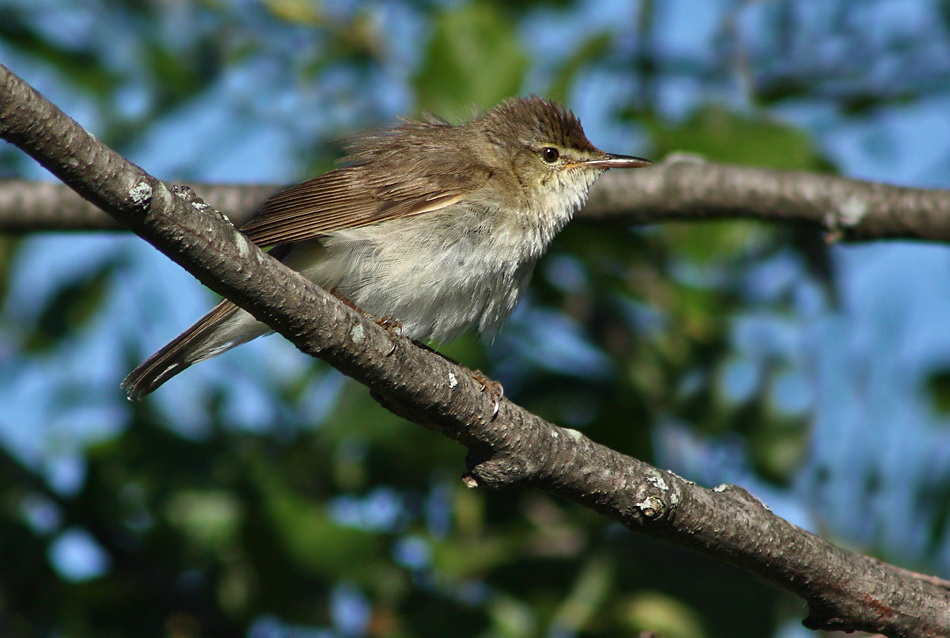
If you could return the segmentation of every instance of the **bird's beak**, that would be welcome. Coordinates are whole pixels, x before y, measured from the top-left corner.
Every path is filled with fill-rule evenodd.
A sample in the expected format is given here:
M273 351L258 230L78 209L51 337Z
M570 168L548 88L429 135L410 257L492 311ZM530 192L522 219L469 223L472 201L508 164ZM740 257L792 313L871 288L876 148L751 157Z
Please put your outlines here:
M587 167L603 169L620 168L633 168L646 167L652 165L651 161L637 157L611 154L607 153L603 158L599 159L585 161L583 165Z

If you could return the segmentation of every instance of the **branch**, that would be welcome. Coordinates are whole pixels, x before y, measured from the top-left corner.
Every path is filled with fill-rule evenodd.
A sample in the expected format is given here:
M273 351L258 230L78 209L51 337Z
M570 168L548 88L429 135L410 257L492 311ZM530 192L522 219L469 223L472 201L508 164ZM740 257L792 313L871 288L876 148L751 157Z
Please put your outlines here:
M55 231L108 231L125 230L122 224L94 204L78 195L76 191L64 184L16 179L0 179L0 233L14 234ZM229 217L234 224L240 226L252 217L260 203L282 187L275 185L186 184L202 194L204 199L216 209L230 211Z
M578 219L601 223L644 225L668 221L738 218L813 224L828 232L829 240L913 239L950 242L950 191L908 188L814 173L776 170L713 163L681 155L672 157L646 171L614 171L602 177L592 189L590 199ZM64 185L11 179L0 181L0 232L17 233L58 230L116 230L122 226ZM230 218L237 226L250 219L259 203L280 187L276 185L191 185L213 208L230 211Z
M946 636L950 631L950 590L898 569L839 548L779 518L740 488L725 486L708 490L593 442L576 431L560 428L503 399L496 419L491 399L468 371L385 331L252 245L221 216L194 197L178 197L157 180L100 143L5 68L0 65L0 136L19 146L75 190L161 250L217 292L227 296L284 335L300 349L326 361L370 388L373 396L393 412L459 441L469 449L467 484L494 487L529 484L568 497L630 527L723 559L760 575L804 598L809 606L808 627L879 632L894 637Z
M950 242L950 190L908 188L815 173L766 169L711 163L692 156L674 155L658 166L647 170L605 175L591 191L591 199L584 213L585 218L602 222L647 224L665 221L729 218L745 218L813 224L828 232L830 240L917 239Z

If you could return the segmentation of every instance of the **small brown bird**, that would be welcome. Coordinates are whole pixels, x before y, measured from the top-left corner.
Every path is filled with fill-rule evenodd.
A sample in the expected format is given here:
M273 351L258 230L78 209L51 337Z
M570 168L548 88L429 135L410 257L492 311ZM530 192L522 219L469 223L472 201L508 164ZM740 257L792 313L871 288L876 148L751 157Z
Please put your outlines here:
M284 264L371 315L398 320L403 335L411 339L446 341L473 327L489 339L498 333L523 294L536 264L553 239L587 198L589 186L607 169L645 167L649 160L605 153L590 144L577 117L556 103L534 96L508 100L469 122L458 126L436 119L427 122L405 121L398 126L362 136L348 146L347 166L333 170L277 194L262 204L259 215L241 229L252 242L274 250ZM270 332L270 328L226 299L195 324L131 372L122 384L130 399L139 399L188 367Z

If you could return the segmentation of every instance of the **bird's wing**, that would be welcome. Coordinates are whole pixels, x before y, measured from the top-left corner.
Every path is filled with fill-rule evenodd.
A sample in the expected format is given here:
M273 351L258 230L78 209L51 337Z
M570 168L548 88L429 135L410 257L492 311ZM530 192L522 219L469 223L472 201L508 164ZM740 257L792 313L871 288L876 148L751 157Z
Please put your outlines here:
M263 203L259 215L240 228L249 239L262 246L272 246L315 238L337 230L365 226L388 219L436 211L460 201L466 194L486 181L492 173L485 167L478 166L461 174L450 166L437 163L422 173L411 166L371 166L363 164L336 169L278 193Z

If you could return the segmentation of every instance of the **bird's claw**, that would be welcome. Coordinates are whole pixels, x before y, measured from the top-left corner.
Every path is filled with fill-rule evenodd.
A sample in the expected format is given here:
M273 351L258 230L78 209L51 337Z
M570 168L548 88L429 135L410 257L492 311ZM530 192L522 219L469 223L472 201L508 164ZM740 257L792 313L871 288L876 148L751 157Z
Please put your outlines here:
M403 333L403 326L394 316L387 316L376 320L375 323L387 331L391 338L391 349L386 356L390 356L395 352L397 345L396 337L401 337Z
M500 409L500 402L504 395L504 389L501 383L488 377L478 369L471 373L472 378L482 386L482 391L487 393L492 402L493 407L491 421L494 421L498 414Z
M375 320L376 324L392 333L398 334L398 336L402 336L403 327L400 321L393 316L389 315Z

